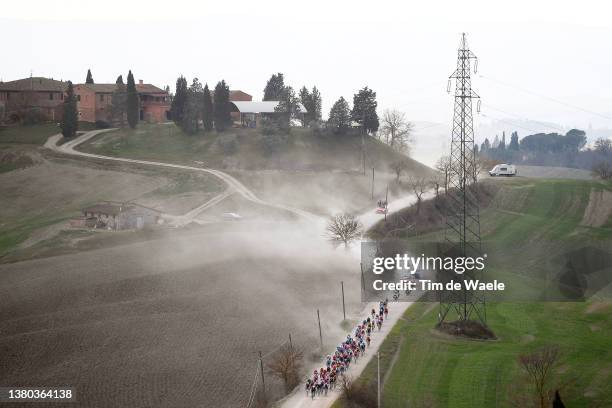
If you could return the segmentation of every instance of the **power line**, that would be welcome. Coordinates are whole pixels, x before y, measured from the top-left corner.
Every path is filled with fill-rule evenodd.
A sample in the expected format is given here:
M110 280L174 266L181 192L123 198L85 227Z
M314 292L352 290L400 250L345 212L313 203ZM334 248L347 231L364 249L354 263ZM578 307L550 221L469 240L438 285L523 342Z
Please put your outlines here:
M516 85L511 84L507 82L495 79L490 77L486 77L483 75L479 75L480 78L488 79L490 81L498 83L505 86L519 90L530 95L549 100L556 103L587 113L594 115L610 120L612 120L612 117L596 112L581 107L555 98L532 91Z
M526 121L530 121L530 120L523 116L494 107L488 103L483 103L483 105L484 105L490 109L513 116L519 119ZM561 131L565 131L565 129L550 125L546 124L546 126L544 127ZM539 122L537 122L543 125L545 125L544 123Z
M517 124L506 120L496 118L488 115L481 112L480 114L483 116L499 122L502 122L508 124L512 126L521 128L530 132L536 133L540 133L540 131L536 130L523 126Z

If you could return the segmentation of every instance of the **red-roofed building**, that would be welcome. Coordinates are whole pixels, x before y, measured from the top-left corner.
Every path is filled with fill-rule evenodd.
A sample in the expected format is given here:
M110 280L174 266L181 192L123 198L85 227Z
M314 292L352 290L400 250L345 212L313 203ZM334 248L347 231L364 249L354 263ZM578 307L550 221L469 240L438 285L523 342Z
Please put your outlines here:
M79 84L75 86L75 93L77 97L77 106L80 121L91 122L98 120L112 122L111 111L112 95L116 88L116 84ZM140 80L136 87L139 96L140 104L140 119L152 123L157 123L169 120L170 116L170 99L167 92L151 84L145 84Z
M42 77L32 77L6 82L0 81L0 120L6 119L16 123L25 120L27 115L33 115L46 120L57 121L61 120L63 98L67 87L67 82L59 81Z

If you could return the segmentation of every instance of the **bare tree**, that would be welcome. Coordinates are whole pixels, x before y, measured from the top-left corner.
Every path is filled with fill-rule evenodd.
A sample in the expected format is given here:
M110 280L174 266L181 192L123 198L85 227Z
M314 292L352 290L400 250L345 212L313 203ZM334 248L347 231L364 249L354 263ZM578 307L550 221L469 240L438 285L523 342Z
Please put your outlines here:
M479 155L477 155L474 160L474 164L471 170L472 179L472 183L475 184L478 182L478 178L483 168L485 168L486 164L485 163L486 159L484 159Z
M520 365L527 374L534 389L539 402L539 407L544 408L550 406L550 391L549 386L552 369L556 363L559 356L559 351L557 347L548 346L534 352L526 354L521 354L518 359Z
M406 120L404 113L396 110L385 110L383 114L379 131L383 140L395 150L402 153L409 154L411 139L411 135L413 127L412 123Z
M444 181L444 179L441 175L437 174L434 174L431 179L430 182L431 186L434 188L436 200L439 196L439 190L441 186L441 185Z
M327 228L327 235L332 241L344 243L346 249L348 247L349 243L361 236L363 229L362 225L353 215L347 214L337 214L339 215L332 216L328 222Z
M593 176L598 177L604 180L606 180L612 178L612 164L609 164L611 163L605 161L601 161L593 165L591 171L593 175Z
M443 181L445 195L448 191L449 175L450 171L451 163L449 156L441 156L435 164L435 168L441 172L444 178Z
M288 392L299 383L299 373L302 366L303 358L303 351L299 348L289 345L291 344L286 344L281 347L278 353L276 353L272 361L266 365L268 370L276 377L282 380L285 386L285 391Z
M595 141L594 145L594 149L598 152L603 154L607 154L612 153L612 139L600 138L599 138Z
M428 186L428 182L424 178L418 177L411 177L408 182L409 187L415 195L417 202L417 209L416 213L419 214L421 206L423 196L426 191Z
M361 381L355 381L347 375L342 375L340 378L340 383L344 405L352 407L371 407L373 408L377 406L377 401L376 390L368 383Z
M396 181L399 185L401 174L408 168L408 164L406 160L398 160L396 161L391 163L389 167L396 175Z

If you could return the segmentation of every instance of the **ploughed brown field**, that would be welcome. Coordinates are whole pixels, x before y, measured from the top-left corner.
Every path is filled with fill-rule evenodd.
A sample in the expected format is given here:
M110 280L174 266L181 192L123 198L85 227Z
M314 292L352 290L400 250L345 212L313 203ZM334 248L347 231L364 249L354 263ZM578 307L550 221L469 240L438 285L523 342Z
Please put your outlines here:
M255 373L258 351L268 353L292 335L294 343L305 346L307 355L318 347L316 308L321 310L324 340L332 344L344 334L339 327L342 317L339 281L344 280L348 312L356 313L359 308L359 261L341 248L334 252L322 236L320 228L295 222L244 221L177 231L164 239L10 264L0 265L0 384L7 386L72 386L76 388L78 406L97 407L195 406L210 407L239 407L245 405Z

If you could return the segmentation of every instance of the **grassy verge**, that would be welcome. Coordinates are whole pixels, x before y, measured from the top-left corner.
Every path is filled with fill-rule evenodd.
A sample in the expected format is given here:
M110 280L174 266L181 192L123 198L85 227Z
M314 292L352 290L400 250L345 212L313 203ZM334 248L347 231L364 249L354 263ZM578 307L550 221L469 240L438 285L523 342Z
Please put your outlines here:
M61 130L56 123L46 123L37 125L19 126L7 127L7 128L0 130L0 143L7 143L28 144L43 145L50 136L60 133Z
M517 395L531 395L517 360L519 355L549 345L559 346L561 357L551 376L555 388L559 388L565 404L572 407L612 407L612 349L608 346L612 335L612 303L593 300L589 302L518 302L488 303L486 320L499 339L495 341L485 342L449 337L433 330L437 320L437 307L427 310L427 304L417 304L410 308L393 329L381 347L381 370L384 374L383 407L462 407L517 406L513 402ZM546 241L552 254L589 243L604 245L612 238L609 218L602 226L581 225L591 190L612 189L611 183L568 180L516 180L507 182L481 215L483 239L494 243L501 249L500 257L490 256L488 278L507 280L508 273L520 270L528 277L521 282L536 286L538 259L518 253L513 255L510 268L508 256L515 248ZM359 380L369 383L375 382L376 363L372 360ZM334 406L338 408L345 405L339 400Z
M20 219L11 221L11 225L9 227L3 226L0 236L0 259L8 253L15 249L18 245L27 239L34 231L69 219L71 215L69 214L58 214L56 215L49 215L30 217L24 217Z

